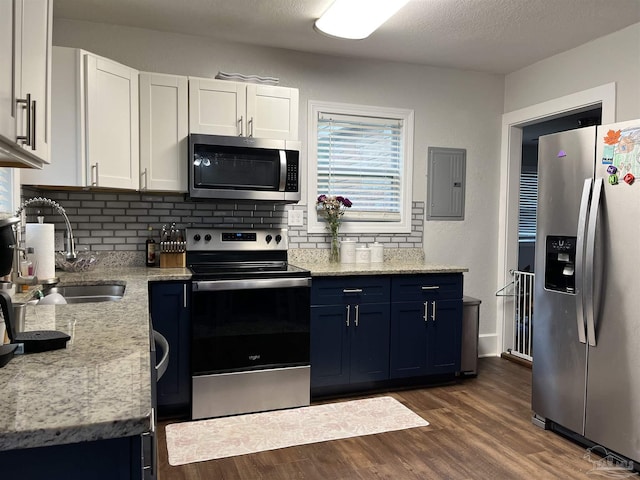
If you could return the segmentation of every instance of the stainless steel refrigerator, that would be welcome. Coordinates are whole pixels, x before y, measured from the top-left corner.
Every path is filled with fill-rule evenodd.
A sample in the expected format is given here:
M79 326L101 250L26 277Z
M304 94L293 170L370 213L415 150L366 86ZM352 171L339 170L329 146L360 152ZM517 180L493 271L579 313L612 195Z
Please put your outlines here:
M640 120L596 127L589 127L540 137L538 154L538 201L534 298L532 403L534 422L576 437L601 446L636 462L640 462Z

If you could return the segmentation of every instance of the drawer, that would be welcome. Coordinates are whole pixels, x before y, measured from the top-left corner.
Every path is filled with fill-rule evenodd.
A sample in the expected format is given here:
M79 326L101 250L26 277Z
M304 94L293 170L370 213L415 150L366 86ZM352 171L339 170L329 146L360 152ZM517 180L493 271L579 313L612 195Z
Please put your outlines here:
M312 282L311 305L331 305L353 303L388 303L390 299L390 292L391 290L389 277L359 276L354 276L350 277L313 277Z
M462 274L423 274L419 275L404 275L394 276L391 281L392 302L438 300L459 299L463 297L463 278Z

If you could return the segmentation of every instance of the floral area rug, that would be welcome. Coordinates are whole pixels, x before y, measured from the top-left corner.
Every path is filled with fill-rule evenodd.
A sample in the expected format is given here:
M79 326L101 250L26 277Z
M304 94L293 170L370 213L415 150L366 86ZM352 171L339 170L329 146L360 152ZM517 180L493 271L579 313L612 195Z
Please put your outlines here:
M166 426L166 435L169 464L173 466L300 445L430 425L429 423L393 398L386 396L283 410L171 424Z

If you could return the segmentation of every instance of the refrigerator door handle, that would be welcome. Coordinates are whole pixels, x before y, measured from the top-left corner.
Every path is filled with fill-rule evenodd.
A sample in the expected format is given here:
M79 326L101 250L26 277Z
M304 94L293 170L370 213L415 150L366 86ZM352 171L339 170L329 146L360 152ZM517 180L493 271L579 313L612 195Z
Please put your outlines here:
M584 253L585 237L589 211L589 202L591 195L592 183L592 179L585 179L581 199L578 224L576 250L575 271L576 315L578 338L581 343L586 344L586 331L584 318L584 296L583 292L584 274L584 264L585 258Z
M589 214L585 258L585 298L587 333L588 342L590 346L596 346L595 317L594 275L595 245L596 230L603 186L603 178L596 178L594 185Z

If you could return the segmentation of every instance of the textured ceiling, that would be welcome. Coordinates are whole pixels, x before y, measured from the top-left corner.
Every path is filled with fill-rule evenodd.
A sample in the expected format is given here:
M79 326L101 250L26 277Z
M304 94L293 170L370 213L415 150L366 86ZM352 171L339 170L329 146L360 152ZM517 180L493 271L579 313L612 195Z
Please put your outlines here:
M506 74L550 56L577 46L640 21L640 0L412 0L389 21L365 40L349 41L324 36L313 29L313 22L331 4L330 0L54 0L54 18L68 18L212 37L217 39L310 52L413 63Z

